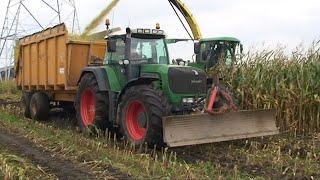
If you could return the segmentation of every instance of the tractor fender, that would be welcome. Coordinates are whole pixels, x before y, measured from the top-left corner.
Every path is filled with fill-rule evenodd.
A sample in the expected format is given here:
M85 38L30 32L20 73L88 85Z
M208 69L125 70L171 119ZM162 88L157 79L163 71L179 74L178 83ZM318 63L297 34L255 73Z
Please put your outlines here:
M93 73L98 83L99 90L102 91L108 92L109 100L109 114L108 112L109 121L114 122L116 121L116 115L115 115L117 110L116 105L115 107L116 101L117 93L116 93L112 91L111 90L109 82L108 75L105 68L103 67L86 67L82 69L80 79L79 77L78 83L79 83L83 75L87 73Z
M154 81L160 80L160 78L158 74L152 73L145 73L140 76L140 77L130 80L121 91L119 94L117 99L118 99L117 105L119 104L122 96L128 88L132 87L133 86L140 85L144 85L142 84L148 85L152 83ZM116 122L117 124L119 120L119 119L117 117Z
M77 83L79 83L83 75L87 73L93 73L98 83L99 90L102 91L109 91L110 89L110 87L107 73L104 67L86 67L82 69L81 72L80 78L79 78Z
M137 85L150 84L154 81L160 80L160 78L158 74L152 73L143 73L140 77L136 78L133 79L128 82L127 83L123 89L121 91L119 95L119 99L126 90L127 89L133 86Z

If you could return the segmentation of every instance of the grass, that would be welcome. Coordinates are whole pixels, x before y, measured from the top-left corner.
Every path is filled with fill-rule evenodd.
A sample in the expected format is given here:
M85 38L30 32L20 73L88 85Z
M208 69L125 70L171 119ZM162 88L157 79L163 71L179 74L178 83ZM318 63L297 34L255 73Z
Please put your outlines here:
M4 81L6 82L1 82L0 85L0 99L3 99L16 100L20 99L21 93L17 88L15 82L13 81Z
M19 109L7 107L3 107L0 114L1 124L12 131L21 134L29 139L36 144L75 163L89 165L91 170L98 177L110 177L110 171L105 171L111 168L118 170L120 174L127 174L134 178L160 178L183 179L231 179L288 178L320 178L319 170L320 150L320 134L315 134L308 136L299 136L295 137L291 134L284 135L267 138L260 138L211 144L159 150L154 150L143 147L133 147L122 141L118 141L111 135L96 137L81 134L72 128L62 128L49 123L37 122L19 117Z
M179 160L175 152L167 150L159 151L151 150L145 147L133 147L126 143L121 141L119 142L109 135L109 137L89 137L71 129L62 129L47 124L41 123L18 117L17 115L11 115L19 112L15 109L6 107L0 114L1 124L12 131L20 134L32 140L33 142L49 151L59 154L75 163L83 163L89 165L92 171L99 177L110 176L109 172L104 171L110 167L118 170L120 173L127 174L135 178L148 178L199 179L197 178L205 179L219 177L217 172L210 166L210 162L196 162L191 164L187 163L183 160ZM234 176L241 178L246 177L246 173L239 172ZM229 175L234 170L233 169L221 175L227 177L234 177ZM210 167L211 171L202 171L206 167Z
M0 178L3 179L56 179L55 176L49 173L45 172L44 168L38 166L34 164L27 159L25 159L7 150L3 147L0 146Z

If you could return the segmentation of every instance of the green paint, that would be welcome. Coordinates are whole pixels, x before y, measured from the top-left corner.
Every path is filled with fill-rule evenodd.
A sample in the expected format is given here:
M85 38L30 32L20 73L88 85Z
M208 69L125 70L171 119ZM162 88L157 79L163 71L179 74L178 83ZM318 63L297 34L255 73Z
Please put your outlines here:
M157 83L155 84L160 86L160 84L163 86L159 87L162 89L164 93L167 97L171 104L176 105L177 105L181 104L182 98L189 97L200 97L207 96L204 94L177 94L172 92L169 86L168 71L170 67L182 67L177 65L157 64L145 64L147 65L142 65L141 69L141 73L157 73L160 77L161 84L160 82L154 82ZM198 68L197 70L200 71L202 70Z
M111 90L112 91L116 92L120 92L122 90L123 84L123 78L122 80L116 72L115 68L112 67L112 65L106 65L105 67L108 77L109 83Z
M203 42L218 41L225 41L236 42L240 42L240 40L236 38L232 37L215 37L211 38L206 38L200 39L199 43L200 41L200 43Z

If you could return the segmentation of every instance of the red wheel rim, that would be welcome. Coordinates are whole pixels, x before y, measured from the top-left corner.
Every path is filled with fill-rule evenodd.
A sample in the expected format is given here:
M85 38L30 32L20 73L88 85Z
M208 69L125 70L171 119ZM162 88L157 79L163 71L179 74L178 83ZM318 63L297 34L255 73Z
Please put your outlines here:
M143 104L139 101L135 101L137 100L130 102L127 108L125 119L126 121L126 125L128 132L132 139L136 141L141 140L145 137L146 131L146 122L145 123L145 127L141 126L141 122L139 125L138 118L140 117L145 118L145 121L147 120L145 109Z
M84 126L92 125L94 123L95 111L95 98L94 94L90 88L88 88L84 90L81 96L81 106L80 106L82 122L83 122Z

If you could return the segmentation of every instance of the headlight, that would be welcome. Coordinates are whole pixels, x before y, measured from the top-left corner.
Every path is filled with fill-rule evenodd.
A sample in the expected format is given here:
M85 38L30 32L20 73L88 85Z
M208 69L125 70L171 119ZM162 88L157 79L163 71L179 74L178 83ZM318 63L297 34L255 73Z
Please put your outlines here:
M194 101L194 99L192 98L187 98L187 103L193 103Z
M148 33L149 34L150 33L150 29L144 29L144 33Z
M137 29L137 33L143 33L143 29Z
M194 98L183 98L182 101L184 103L194 103Z

